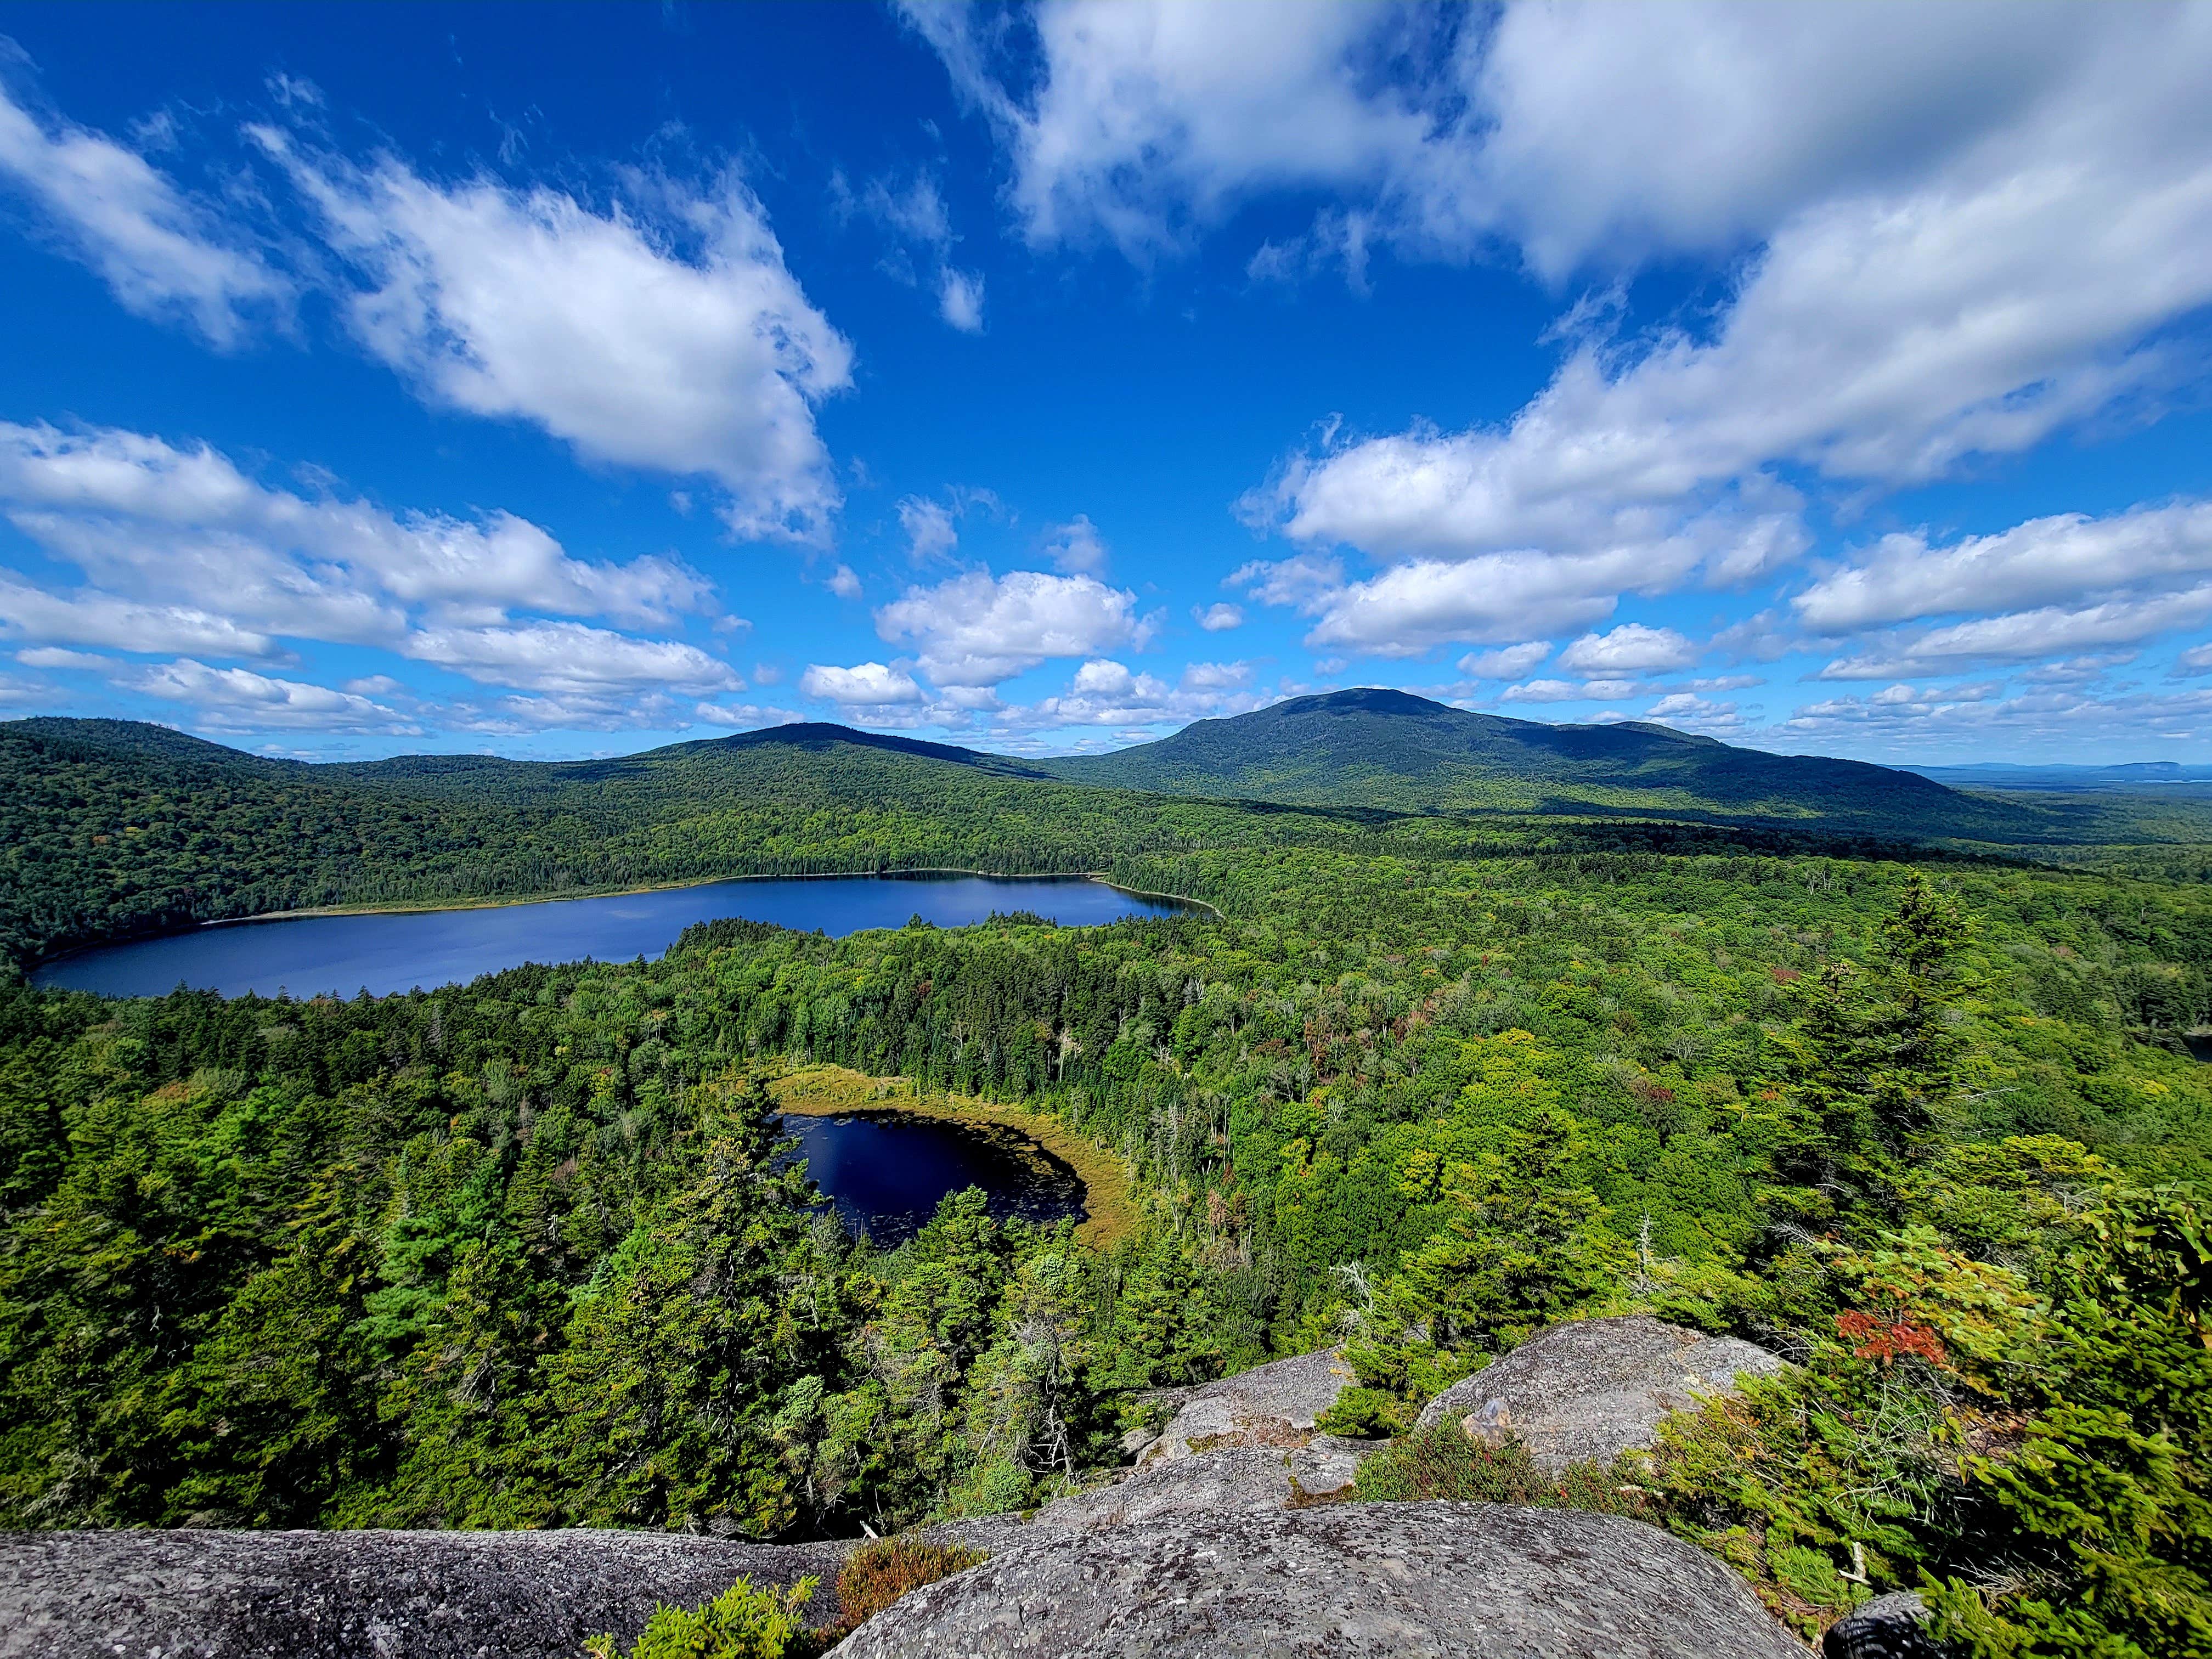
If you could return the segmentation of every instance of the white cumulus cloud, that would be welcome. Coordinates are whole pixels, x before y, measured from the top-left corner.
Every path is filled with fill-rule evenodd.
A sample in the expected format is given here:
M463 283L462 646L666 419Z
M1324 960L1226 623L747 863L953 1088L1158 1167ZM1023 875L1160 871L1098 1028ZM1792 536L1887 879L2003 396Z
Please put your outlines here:
M1510 686L1500 694L1502 701L1516 702L1547 702L1614 700L1638 696L1647 689L1635 681L1615 678L1573 682L1555 678L1537 679Z
M144 694L191 706L202 728L237 733L278 729L320 731L335 733L418 733L422 728L397 710L365 696L241 669L211 666L189 658L130 671L123 683Z
M518 608L651 623L706 605L712 590L684 564L650 555L619 564L575 560L541 528L503 512L466 521L440 514L397 514L330 493L310 496L261 484L206 444L181 447L160 438L111 428L76 430L0 422L0 513L52 556L78 566L88 585L67 592L9 584L0 621L47 639L142 651L184 650L252 657L270 655L278 636L386 645L402 635L416 611L445 622L496 623Z
M714 479L725 490L720 515L741 538L824 543L842 500L814 417L819 402L851 384L852 348L804 295L757 198L733 177L697 191L671 181L641 182L625 202L599 210L549 185L520 191L483 174L452 185L428 179L389 154L365 168L264 125L252 131L317 210L326 242L358 277L344 307L356 337L434 402L485 416L517 418L538 426L590 460Z
M811 665L800 677L799 690L809 697L857 707L915 704L924 701L925 692L911 675L902 667L871 661L848 666Z
M1528 641L1487 652L1470 653L1460 659L1456 665L1461 672L1475 680L1512 680L1528 672L1548 658L1553 647L1549 641Z
M1700 648L1674 629L1627 623L1605 634L1588 634L1572 641L1559 653L1559 665L1569 670L1601 675L1670 671L1690 666L1700 654Z
M1626 550L1570 559L1517 553L1464 562L1423 559L1393 566L1364 580L1310 593L1297 608L1317 618L1305 641L1311 647L1347 648L1383 656L1408 657L1453 641L1508 641L1534 629L1559 632L1601 620L1611 613L1621 590L1657 592L1668 586L1674 565Z
M1057 570L1068 574L1099 574L1106 568L1109 551L1096 525L1085 514L1079 514L1072 520L1048 531L1042 548L1046 556Z
M1364 43L1378 32L1379 15L1360 7L1291 3L1184 5L1099 0L1041 8L1021 20L1034 33L1043 74L1032 98L1017 96L993 58L993 26L978 13L903 0L903 14L943 56L958 91L990 119L1013 156L1012 207L1033 245L1108 239L1137 260L1188 246L1194 230L1220 222L1241 198L1262 186L1364 185L1388 172L1396 156L1419 149L1428 118L1386 94L1369 98L1356 73Z
M635 688L663 689L697 696L743 688L743 681L727 664L681 641L641 639L572 622L533 622L499 627L429 629L410 634L397 647L410 659L444 667L481 683L557 694L599 696Z
M1174 680L1134 671L1110 659L1088 660L1079 666L1065 694L1047 696L1004 723L1040 730L1072 726L1147 726L1245 712L1271 700L1247 690L1250 669L1243 663L1193 663Z
M1855 649L1821 671L1826 678L1887 678L1954 672L1983 663L2022 662L2121 649L2203 624L2212 613L2212 503L2185 501L2136 508L2100 519L2076 514L2033 519L2003 532L1937 544L1918 532L1892 534L1794 597L1799 621L1817 635L1852 635ZM1929 628L1937 618L1961 616L1966 619Z
M2156 587L2212 573L2212 502L2191 501L2135 509L2101 520L2075 513L2032 520L1997 534L1967 538L1938 546L1921 533L1899 533L1884 538L1861 558L1811 585L1791 601L1802 623L1817 633L1832 634L1954 613L2038 606L2097 592Z
M878 635L888 642L913 641L921 669L939 686L981 686L996 684L1052 658L1085 657L1124 645L1142 643L1149 630L1137 615L1135 593L1109 586L1092 577L1017 570L996 580L987 571L975 571L931 587L915 587L875 613Z

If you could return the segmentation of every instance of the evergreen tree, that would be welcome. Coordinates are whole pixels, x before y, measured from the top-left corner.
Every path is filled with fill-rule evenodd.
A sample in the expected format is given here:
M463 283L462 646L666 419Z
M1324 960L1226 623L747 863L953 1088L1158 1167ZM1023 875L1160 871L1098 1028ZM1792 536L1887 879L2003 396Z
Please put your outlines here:
M2081 1237L2054 1274L2055 1314L2030 1377L2045 1403L2016 1456L1968 1458L1967 1478L1995 1501L1987 1550L2011 1568L2014 1589L1990 1604L1962 1579L1950 1579L1938 1600L1944 1626L1978 1659L2052 1659L2078 1654L2122 1659L2201 1659L2212 1653L2212 1229L2198 1204L2179 1194L2118 1192L2086 1218Z
M172 1523L292 1527L313 1525L358 1483L375 1482L386 1471L385 1439L376 1421L374 1351L364 1336L359 1271L368 1255L365 1240L343 1235L342 1224L304 1229L294 1249L247 1280L163 1393L173 1401L161 1425L185 1474L167 1495L163 1518Z
M1502 1150L1449 1166L1443 1177L1446 1212L1441 1230L1409 1257L1384 1291L1366 1328L1350 1346L1350 1358L1363 1385L1416 1402L1556 1320L1570 1317L1615 1288L1630 1257L1626 1247L1603 1227L1605 1208L1595 1194L1572 1179L1584 1153L1580 1129L1571 1115L1544 1107L1525 1127L1504 1132Z
M769 1427L794 1380L833 1367L841 1322L833 1279L806 1215L814 1194L803 1172L783 1159L760 1091L750 1091L711 1126L714 1139L689 1159L685 1183L643 1217L579 1298L550 1370L541 1425L532 1451L534 1480L554 1496L561 1519L590 1525L730 1526L751 1536L775 1536L799 1521L801 1500Z
M1863 1206L1889 1212L1903 1164L1929 1146L1956 1095L1962 1039L1957 1013L1963 989L1955 959L1967 933L1960 908L1913 869L1894 911L1881 923L1871 961L1863 967L1838 958L1824 964L1800 991L1795 1023L1773 1040L1780 1061L1774 1083L1794 1118L1792 1132L1776 1149L1776 1172L1811 1189L1808 1215L1846 1215Z

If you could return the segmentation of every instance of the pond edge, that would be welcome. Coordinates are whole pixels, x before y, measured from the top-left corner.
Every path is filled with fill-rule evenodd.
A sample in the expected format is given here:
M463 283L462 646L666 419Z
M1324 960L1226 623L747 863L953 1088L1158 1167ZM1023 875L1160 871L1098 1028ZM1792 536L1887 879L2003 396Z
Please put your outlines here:
M1076 1226L1077 1239L1103 1252L1137 1237L1143 1224L1133 1178L1124 1162L1053 1115L1011 1103L921 1090L911 1078L872 1076L839 1065L803 1066L768 1077L767 1085L780 1110L790 1115L815 1116L897 1112L957 1122L988 1123L1023 1134L1072 1169L1085 1188L1087 1218Z

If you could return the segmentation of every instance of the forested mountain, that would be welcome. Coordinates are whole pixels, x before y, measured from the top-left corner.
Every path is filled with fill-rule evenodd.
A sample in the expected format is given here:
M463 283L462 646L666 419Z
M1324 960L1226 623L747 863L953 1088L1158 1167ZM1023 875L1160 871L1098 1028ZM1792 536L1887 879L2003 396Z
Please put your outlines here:
M1770 754L1641 721L1570 726L1469 713L1395 690L1359 689L1301 697L1233 718L1198 721L1167 738L1108 754L1039 763L1056 777L1150 791L1307 804L1364 804L1410 811L1619 811L1808 822L1915 836L1963 836L2003 841L2031 838L2050 826L2014 806L1970 798L1915 774L1853 761Z
M148 724L40 718L0 724L0 955L26 963L85 944L231 917L324 905L425 903L762 874L955 867L1023 872L1110 870L1127 857L1228 846L1532 847L1676 845L1669 821L1766 849L1946 842L2083 861L2097 842L2130 843L2129 867L2194 869L2212 824L2191 804L2109 796L1997 800L1860 763L1770 756L1650 726L1557 726L1473 715L1395 692L1350 692L1297 701L1109 757L1035 762L823 724L777 727L605 760L534 763L461 755L321 765L255 757Z

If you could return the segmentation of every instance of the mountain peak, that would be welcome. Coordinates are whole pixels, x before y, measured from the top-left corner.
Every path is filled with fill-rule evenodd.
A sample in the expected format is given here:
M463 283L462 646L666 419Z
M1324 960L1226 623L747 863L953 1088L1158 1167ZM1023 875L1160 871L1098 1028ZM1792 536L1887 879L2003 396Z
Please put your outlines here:
M1309 695L1288 700L1258 712L1283 717L1318 711L1366 711L1388 714L1428 716L1460 713L1449 706L1403 690L1378 687L1360 687Z
M841 744L891 752L975 767L998 773L1033 777L1043 775L1025 761L956 745L859 729L832 722L799 722L764 727L680 747L735 750L769 746L787 746L817 750Z

